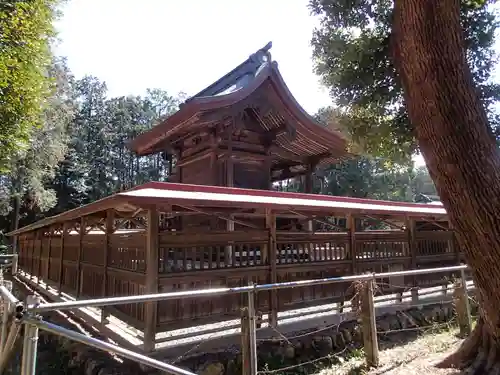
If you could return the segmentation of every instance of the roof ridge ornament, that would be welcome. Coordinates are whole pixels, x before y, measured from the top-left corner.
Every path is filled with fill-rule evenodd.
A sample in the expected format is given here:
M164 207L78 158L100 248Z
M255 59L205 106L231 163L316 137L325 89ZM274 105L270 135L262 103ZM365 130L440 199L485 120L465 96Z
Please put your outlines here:
M268 62L270 63L272 61L272 57L270 51L269 51L272 47L272 41L270 41L262 48L257 51L251 55L250 54L249 60L256 63L261 64Z

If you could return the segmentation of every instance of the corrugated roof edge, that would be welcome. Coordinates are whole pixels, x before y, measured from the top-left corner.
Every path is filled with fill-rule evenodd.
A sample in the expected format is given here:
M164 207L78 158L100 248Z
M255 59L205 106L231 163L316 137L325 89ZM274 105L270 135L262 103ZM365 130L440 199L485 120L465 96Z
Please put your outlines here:
M419 216L440 217L446 216L446 212L442 206L424 204L345 197L274 191L245 189L224 187L183 184L160 182L149 182L124 192L113 195L92 203L39 221L6 234L9 236L16 235L53 224L71 220L115 207L121 203L135 203L154 198L155 202L159 198L171 200L175 199L208 203L211 202L240 203L252 206L274 206L278 207L299 206L312 209L320 207L350 210L397 215L411 214ZM172 194L161 194L161 191L168 191ZM251 196L256 199L245 199Z

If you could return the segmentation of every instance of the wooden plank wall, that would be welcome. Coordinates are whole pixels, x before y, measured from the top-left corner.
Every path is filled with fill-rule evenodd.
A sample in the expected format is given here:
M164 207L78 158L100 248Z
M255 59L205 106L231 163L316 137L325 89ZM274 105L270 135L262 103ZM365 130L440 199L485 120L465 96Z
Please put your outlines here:
M120 231L109 234L109 241L106 241L106 234L101 230L92 230L85 228L82 232L79 226L72 226L65 224L35 231L19 236L19 264L21 269L29 273L35 281L44 283L61 292L80 298L91 298L107 296L120 296L140 294L145 294L145 249L146 237L144 231ZM137 326L142 327L144 319L144 307L139 304L118 306L110 309L112 313Z

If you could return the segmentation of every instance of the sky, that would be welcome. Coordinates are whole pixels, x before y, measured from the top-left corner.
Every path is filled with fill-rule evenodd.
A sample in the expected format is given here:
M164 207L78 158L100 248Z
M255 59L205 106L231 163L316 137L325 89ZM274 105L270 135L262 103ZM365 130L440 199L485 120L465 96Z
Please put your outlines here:
M308 0L74 0L70 0L63 8L63 17L57 24L60 41L56 51L59 55L66 56L72 71L78 78L88 73L106 81L110 96L117 96L144 93L146 88L163 88L173 95L181 91L193 95L227 73L269 42L273 42L271 53L294 96L308 112L315 112L318 108L331 104L327 90L321 87L318 78L313 72L310 42L316 19L309 15Z
M62 9L63 15L56 25L59 35L56 53L67 58L70 69L77 78L92 75L106 82L109 96L142 95L147 88L161 88L173 95L183 92L189 95L194 95L248 58L253 53L272 41L271 53L292 93L305 110L312 114L322 107L333 104L327 90L321 85L317 76L313 73L312 52L310 42L317 19L311 16L307 6L309 0L92 0L69 0ZM414 159L419 166L425 163L420 156Z

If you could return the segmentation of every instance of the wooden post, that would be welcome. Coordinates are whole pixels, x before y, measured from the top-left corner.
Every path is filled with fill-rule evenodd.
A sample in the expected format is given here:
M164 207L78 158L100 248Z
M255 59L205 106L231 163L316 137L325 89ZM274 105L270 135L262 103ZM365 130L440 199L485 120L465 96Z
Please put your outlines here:
M276 216L270 209L266 209L266 227L269 232L269 237L267 249L268 249L269 257L270 274L269 283L277 283L277 258L276 235ZM269 321L270 326L276 328L278 324L278 299L277 290L270 290L269 293L270 302Z
M159 225L159 218L157 209L155 207L148 209L147 216L146 258L146 294L153 294L158 293L158 267ZM157 314L158 302L146 302L145 307L144 338L144 350L146 353L154 350L156 338Z
M34 266L35 260L35 253L37 245L38 235L39 231L37 230L36 229L33 233L32 252L30 271L30 281L32 280L34 275L35 269L35 264Z
M448 245L450 249L450 252L452 252L455 254L455 258L458 266L461 262L461 256L459 247L456 242L455 232L453 227L451 223L449 223L449 230L451 233L451 238L448 242Z
M375 309L373 295L375 282L374 279L364 282L362 290L361 303L361 318L364 349L366 357L366 360L368 367L377 367L379 363L378 338L377 337Z
M58 294L61 295L62 291L63 282L64 264L64 251L65 247L64 245L69 226L67 222L64 222L63 224L61 236L61 249L60 254L59 275L59 287Z
M19 255L17 252L15 255L14 253L12 260L11 273L12 275L16 275L18 270L19 259Z
M219 180L218 157L218 144L216 135L216 131L214 128L210 134L210 146L211 150L210 161L210 168L211 172L212 184L214 186L218 186L219 184Z
M346 216L346 224L348 232L348 236L347 251L348 254L351 258L351 274L355 275L357 273L356 260L356 252L355 235L356 229L355 224L355 220L354 215L350 214Z
M305 193L310 194L314 193L313 192L313 175L314 165L310 163L307 167L307 171L305 177ZM311 233L313 232L313 221L308 219L307 224L307 231ZM310 248L315 245L309 244Z
M50 280L50 267L52 251L52 242L53 232L53 228L51 225L49 228L49 239L47 259L47 265L46 269L47 281L47 286Z
M233 137L235 126L234 119L231 125L228 130L228 147L226 159L226 187L234 187L234 172L233 149ZM225 266L227 267L233 264L234 250L234 246L228 245L225 249L225 260L224 258ZM226 220L226 231L230 232L234 231L234 220ZM234 216L230 214L228 219L232 219ZM242 259L240 253L240 261Z
M411 294L412 304L417 304L419 300L419 295L418 288L415 288L415 287L411 289Z
M407 229L408 239L408 243L411 259L411 269L417 269L417 246L415 237L416 225L415 220L407 217L405 223ZM414 287L418 287L417 275L415 275L412 282Z
M108 274L109 260L111 252L110 250L111 242L111 236L114 232L115 228L114 221L114 210L109 208L106 212L105 236L104 253L103 283L103 288L102 290L103 298L109 294L108 287ZM109 311L103 306L101 313L101 323L105 323L109 315Z
M77 256L77 276L76 295L77 299L80 296L82 287L81 284L82 283L81 266L82 252L84 235L86 234L86 218L82 217L80 221L79 240L79 244Z
M401 292L397 292L396 295L396 299L397 303L403 303L403 293Z
M44 232L44 228L43 228L38 231L39 242L38 251L38 255L37 284L41 283L40 282L42 269L42 256L43 252Z
M460 334L467 335L471 333L472 327L472 322L471 313L466 281L465 270L461 270L461 278L456 281L455 286L454 295L453 297L460 329Z
M241 309L241 343L242 365L242 375L250 375L250 360L251 362L250 353L250 322L248 309L249 308L245 307Z

